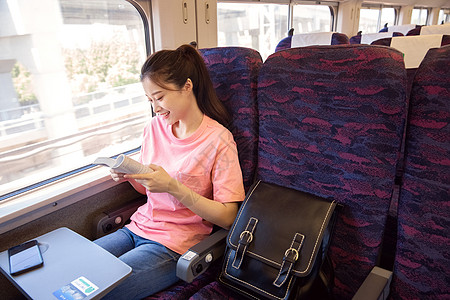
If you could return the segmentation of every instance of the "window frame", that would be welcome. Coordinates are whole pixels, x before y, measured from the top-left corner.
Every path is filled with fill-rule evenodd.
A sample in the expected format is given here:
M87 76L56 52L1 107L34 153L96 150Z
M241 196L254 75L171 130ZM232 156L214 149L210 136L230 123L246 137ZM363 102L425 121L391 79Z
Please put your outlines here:
M153 23L150 15L150 23L144 10L136 1L132 0L124 0L127 2L131 4L137 11L141 17L143 23L144 29L146 49L146 52L147 56L154 52L155 46L154 41L155 40L151 38L150 32L154 32L153 29Z
M0 234L4 233L55 211L99 193L118 184L111 179L109 169L91 164L58 175L10 192L0 196ZM154 39L151 39L152 26L151 21L151 17L148 18L144 10L139 3L133 0L123 0L133 6L136 10L141 18L143 26L145 46L145 52L148 57L154 50ZM122 152L137 159L139 147Z
M397 25L399 20L399 18L400 6L390 5L379 4L367 3L363 2L360 9L378 10L379 14L378 13L377 28L376 32L378 32L382 29L384 24L381 24L382 18L382 12L384 8L393 8L394 10L394 24L392 25ZM358 23L358 31L360 30L359 25Z
M439 18L442 11L443 16L446 16L444 20L443 19L444 23L449 23L450 21L450 8L440 8L439 13ZM440 20L438 18L438 24L440 24Z
M336 30L337 26L337 15L339 6L339 2L329 1L312 1L292 0L294 1L290 1L289 5L288 20L288 30L289 30L294 27L293 26L293 20L294 6L299 5L314 5L314 4L322 6L328 6L330 13L331 20L330 21L330 31L332 32Z
M288 36L287 35L288 30L289 24L288 26L289 20L290 10L289 1L287 0L263 0L259 1L251 0L242 1L228 0L218 0L217 3L219 6L219 3L228 3L226 4L233 3L247 5L271 5L269 4L278 5L285 5L287 9L287 19L285 31L285 36L282 37ZM265 59L263 50L261 50L260 53L262 55L263 59ZM218 21L217 28L219 34L219 19ZM219 8L218 6L218 10L219 12ZM222 45L218 45L219 47Z
M228 0L218 0L217 3L227 3L250 4L276 4L280 5L283 4L288 6L287 18L287 28L284 28L286 36L292 27L293 23L293 7L296 5L315 5L328 6L330 13L330 29L333 33L337 27L337 17L339 6L339 2L333 1L322 1L300 0L248 0L244 1Z
M422 11L426 11L427 15L426 17L425 24L417 24L416 22L416 25L422 25L424 26L429 25L430 16L431 10L431 8L422 6L414 6L412 12L413 14L414 10L420 10L419 17L420 18L421 13L422 15Z
M312 5L316 4L325 6L325 5L329 6L330 10L331 17L332 23L331 25L332 31L336 29L337 25L337 18L336 18L338 11L339 6L339 2L333 1L326 1L304 0L248 0L244 1L228 0L217 0L217 3L249 3L247 4L256 3L279 4L288 4L288 19L286 31L287 32L292 28L293 18L293 5Z

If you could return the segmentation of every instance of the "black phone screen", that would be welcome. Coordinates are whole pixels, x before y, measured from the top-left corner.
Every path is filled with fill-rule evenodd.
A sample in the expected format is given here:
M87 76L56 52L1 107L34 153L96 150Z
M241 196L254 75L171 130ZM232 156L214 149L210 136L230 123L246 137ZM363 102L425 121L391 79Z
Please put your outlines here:
M22 244L8 249L9 262L10 266L10 275L17 275L32 269L34 269L43 265L43 261L41 253L38 244L37 240L33 240Z

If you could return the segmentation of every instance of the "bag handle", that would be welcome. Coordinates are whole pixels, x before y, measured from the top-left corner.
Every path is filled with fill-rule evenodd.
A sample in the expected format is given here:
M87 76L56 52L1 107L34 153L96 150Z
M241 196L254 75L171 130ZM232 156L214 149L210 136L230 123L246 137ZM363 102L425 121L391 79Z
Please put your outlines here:
M255 229L258 222L258 219L251 217L248 222L246 227L244 231L241 232L239 241L235 256L232 265L235 269L239 269L242 263L243 258L246 252L248 245L252 242L253 238L253 233Z

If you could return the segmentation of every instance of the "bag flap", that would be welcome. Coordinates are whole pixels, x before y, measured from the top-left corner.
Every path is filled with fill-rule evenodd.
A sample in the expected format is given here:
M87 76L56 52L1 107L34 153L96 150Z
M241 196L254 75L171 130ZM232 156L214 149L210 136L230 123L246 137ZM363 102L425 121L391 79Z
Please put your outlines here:
M252 225L252 233L251 240L246 249L244 259L248 256L261 261L276 268L280 268L286 253L292 247L293 239L301 237L301 244L297 259L292 271L295 275L303 277L310 273L322 242L323 236L336 206L336 203L314 195L284 187L258 181L249 191L228 234L227 241L228 247L236 250L243 233L248 227L249 221Z

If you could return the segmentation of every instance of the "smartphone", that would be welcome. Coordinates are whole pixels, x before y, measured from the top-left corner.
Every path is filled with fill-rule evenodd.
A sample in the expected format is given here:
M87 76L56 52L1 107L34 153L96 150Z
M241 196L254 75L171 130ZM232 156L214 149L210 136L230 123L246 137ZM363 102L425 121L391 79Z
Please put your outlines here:
M32 240L8 249L9 262L11 275L18 275L30 270L35 269L43 265L43 259L39 247L37 240Z

